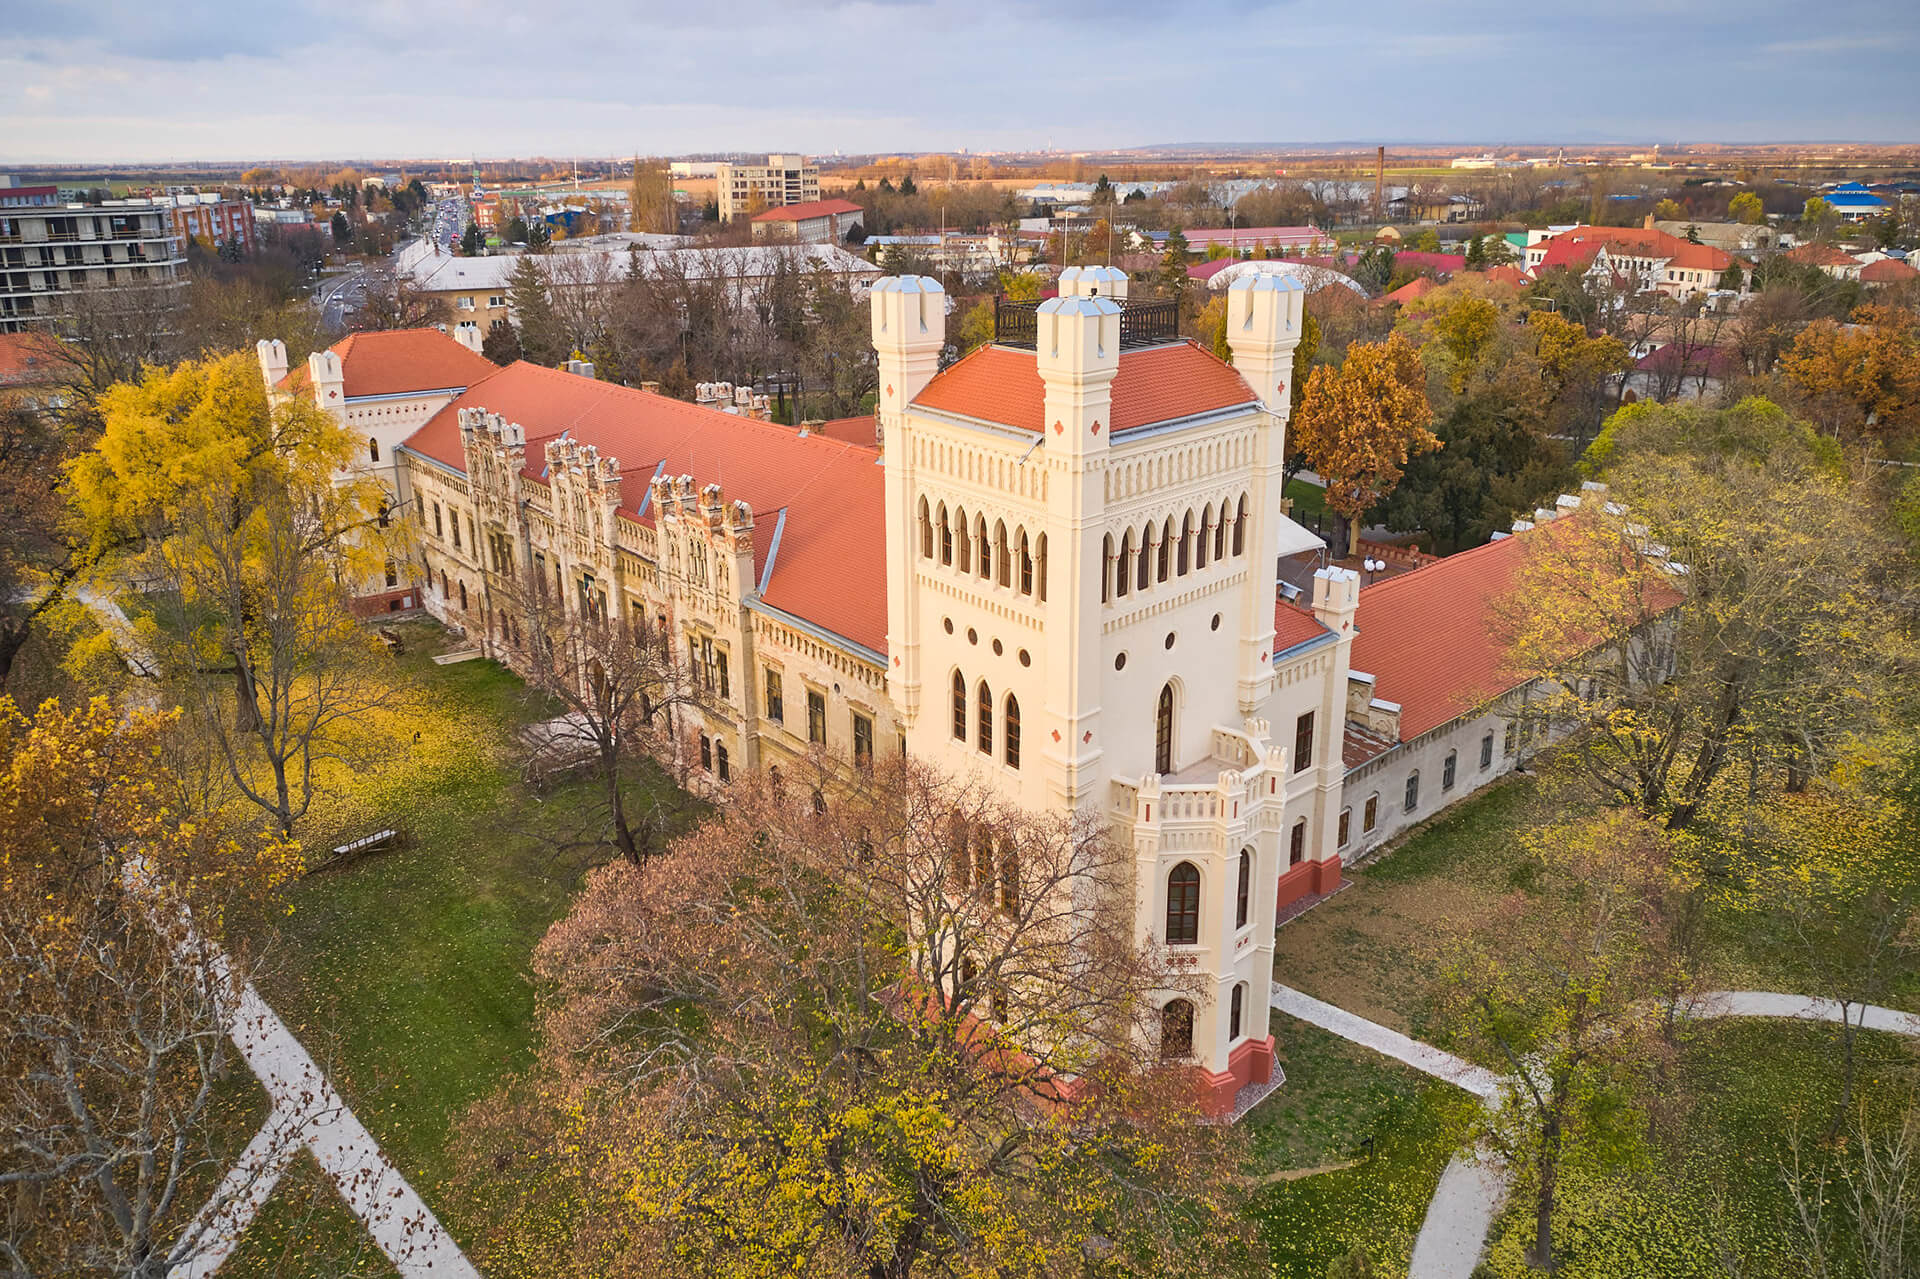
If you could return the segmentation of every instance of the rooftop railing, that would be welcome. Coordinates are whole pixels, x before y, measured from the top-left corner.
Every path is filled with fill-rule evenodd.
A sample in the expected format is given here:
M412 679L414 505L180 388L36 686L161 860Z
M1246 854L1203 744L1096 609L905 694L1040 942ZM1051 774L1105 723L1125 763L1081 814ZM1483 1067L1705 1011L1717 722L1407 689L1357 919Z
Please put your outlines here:
M1179 304L1172 301L1142 301L1122 300L1120 320L1120 348L1124 350L1178 341ZM1021 302L998 297L995 306L995 344L1025 349L1037 348L1039 302Z

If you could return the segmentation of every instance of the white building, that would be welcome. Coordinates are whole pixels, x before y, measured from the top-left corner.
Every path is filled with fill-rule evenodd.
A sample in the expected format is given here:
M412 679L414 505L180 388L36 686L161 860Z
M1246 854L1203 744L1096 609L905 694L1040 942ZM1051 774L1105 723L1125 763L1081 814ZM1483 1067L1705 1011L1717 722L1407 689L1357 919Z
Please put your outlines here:
M795 154L770 154L762 165L721 162L713 165L720 221L729 221L770 208L818 201L821 196L819 169L807 156Z

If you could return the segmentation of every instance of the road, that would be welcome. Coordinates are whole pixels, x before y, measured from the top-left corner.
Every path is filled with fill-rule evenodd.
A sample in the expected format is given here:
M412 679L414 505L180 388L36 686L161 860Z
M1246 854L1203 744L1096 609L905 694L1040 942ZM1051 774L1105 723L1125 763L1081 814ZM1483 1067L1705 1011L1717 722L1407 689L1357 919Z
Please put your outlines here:
M345 318L347 313L359 305L369 274L368 268L361 267L339 276L333 277L322 282L316 292L315 299L321 311L323 327L330 332L338 332L346 327Z

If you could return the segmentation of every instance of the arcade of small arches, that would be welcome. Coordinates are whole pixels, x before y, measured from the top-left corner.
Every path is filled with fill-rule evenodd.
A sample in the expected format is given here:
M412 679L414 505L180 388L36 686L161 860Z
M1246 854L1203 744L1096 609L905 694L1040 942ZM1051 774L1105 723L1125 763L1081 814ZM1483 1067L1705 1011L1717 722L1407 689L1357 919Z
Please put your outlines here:
M996 704L1001 710L998 735L999 757L1007 767L1017 770L1021 767L1021 713L1017 697L1009 691L998 703L988 683L982 679L970 696L968 680L957 668L951 676L952 713L952 737L963 744L972 738L979 752L991 759L996 755Z
M1111 533L1105 536L1103 547L1102 603L1109 603L1159 583L1205 569L1209 563L1244 555L1249 501L1243 493L1236 502L1224 497L1216 507L1210 503L1201 507L1197 523L1194 511L1188 508L1177 525L1171 513L1161 522L1148 520L1137 533L1129 528L1117 542Z
M918 517L921 558L938 562L1045 603L1047 596L1048 546L1045 532L1031 537L1023 524L1010 530L1004 520L996 520L990 530L984 515L976 513L970 520L963 506L950 511L944 501L933 507L925 497L920 499Z

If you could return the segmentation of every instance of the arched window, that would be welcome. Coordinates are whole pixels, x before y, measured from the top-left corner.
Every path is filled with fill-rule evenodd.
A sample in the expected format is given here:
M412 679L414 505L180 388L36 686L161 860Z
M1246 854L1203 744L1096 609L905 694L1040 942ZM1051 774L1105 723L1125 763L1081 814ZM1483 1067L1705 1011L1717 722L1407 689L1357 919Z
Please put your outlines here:
M1230 1043L1241 1039L1245 1007L1246 983L1238 983L1233 987L1230 998L1229 1037Z
M1146 591L1151 583L1152 563L1153 530L1150 524L1141 530L1137 570L1136 583L1139 590Z
M1409 774L1405 787L1404 806L1404 812L1412 813L1418 806L1420 773L1416 770Z
M1123 534L1117 559L1114 577L1114 587L1116 595L1124 597L1129 594L1133 569L1132 531L1129 529Z
M1038 535L1036 542L1036 596L1039 601L1045 602L1047 598L1048 560L1047 535L1043 532Z
M1004 521L996 521L994 534L995 552L997 556L997 581L999 586L1006 587L1011 585L1012 567L1007 530Z
M1174 999L1161 1009L1161 1056L1163 1060L1178 1060L1192 1056L1194 1012L1193 1004L1184 999Z
M468 602L467 589L463 579L458 585L458 588L461 610L464 611L468 609Z
M955 739L964 742L967 737L967 686L964 676L956 670L952 678L952 734Z
M940 548L940 560L943 565L951 565L953 561L953 539L952 528L947 509L944 503L940 503L937 518Z
M1157 772L1163 774L1172 772L1174 699L1173 686L1169 682L1160 692L1155 714L1155 767Z
M934 530L928 502L926 498L922 497L919 504L919 530L922 557L931 559L934 553Z
M977 569L979 577L986 579L992 577L992 552L987 526L983 515L976 518L975 534L977 545Z
M1200 873L1190 862L1182 862L1170 871L1167 878L1166 931L1166 943L1170 945L1197 945L1200 902Z
M1003 757L1007 766L1017 769L1020 767L1020 714L1019 705L1015 696L1009 692L1005 699L1004 746Z
M1214 528L1213 558L1217 561L1225 557L1226 539L1226 530L1231 518L1228 503L1223 499Z
M1101 576L1102 587L1100 600L1103 604L1110 601L1111 595L1109 587L1111 567L1115 560L1114 544L1111 535L1107 534L1103 539L1103 560Z
M1027 531L1023 528L1019 532L1020 582L1019 589L1022 594L1030 596L1034 593L1034 561Z
M1248 924L1250 913L1253 857L1250 850L1243 849L1239 856L1238 873L1236 896L1236 928L1243 928Z
M1232 538L1232 553L1237 557L1244 553L1246 525L1247 521L1247 498L1243 494L1239 500L1234 522Z
M1171 574L1171 564L1172 546L1174 539L1174 530L1172 518L1168 517L1162 529L1158 540L1156 574L1157 581L1164 582L1168 580Z
M376 462L380 461L380 450L378 441L376 437L369 437L368 443L370 460Z
M977 699L978 722L977 727L977 747L980 752L990 756L993 751L994 725L994 700L988 684L983 680L978 684Z
M1188 573L1192 563L1191 556L1193 536L1193 519L1191 510L1184 515L1178 547L1177 574L1183 576Z
M972 539L966 515L963 508L957 508L954 522L958 548L957 566L962 572L971 571L972 550Z
M1205 568L1209 557L1209 546L1211 530L1212 509L1209 505L1202 508L1200 528L1197 541L1195 567L1201 569Z
M1020 895L1018 854L1014 845L1010 841L1002 847L999 860L999 881L1000 903L1002 910L1012 912L1019 908Z

